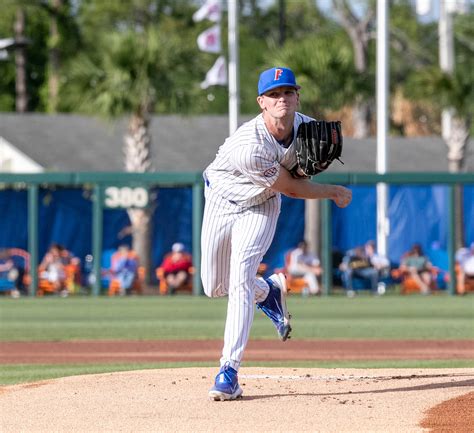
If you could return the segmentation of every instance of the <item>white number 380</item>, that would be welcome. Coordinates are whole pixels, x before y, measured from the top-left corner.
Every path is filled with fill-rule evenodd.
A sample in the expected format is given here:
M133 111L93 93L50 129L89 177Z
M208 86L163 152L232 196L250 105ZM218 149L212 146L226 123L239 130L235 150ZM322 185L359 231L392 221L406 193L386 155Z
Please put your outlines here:
M107 187L105 190L105 199L104 203L106 207L113 208L126 208L135 207L142 208L148 205L149 198L147 189L140 187L133 188L129 187Z

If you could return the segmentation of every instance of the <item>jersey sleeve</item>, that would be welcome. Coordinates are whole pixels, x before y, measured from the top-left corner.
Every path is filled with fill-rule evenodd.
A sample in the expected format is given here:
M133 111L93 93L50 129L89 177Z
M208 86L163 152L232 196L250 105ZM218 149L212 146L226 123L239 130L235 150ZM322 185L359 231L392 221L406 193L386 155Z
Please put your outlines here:
M234 149L229 156L229 160L234 167L245 176L254 184L266 188L270 188L275 182L279 175L281 166L277 159L275 154L261 145L248 145L240 146Z

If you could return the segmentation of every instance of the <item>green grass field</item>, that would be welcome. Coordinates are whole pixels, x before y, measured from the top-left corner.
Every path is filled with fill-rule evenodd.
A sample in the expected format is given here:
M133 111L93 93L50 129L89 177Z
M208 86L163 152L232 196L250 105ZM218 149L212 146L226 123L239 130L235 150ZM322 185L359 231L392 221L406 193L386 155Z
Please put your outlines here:
M0 299L0 341L58 341L96 339L128 339L132 340L175 339L222 339L226 310L226 299L210 299L203 297L178 296L174 297L92 298L87 297L67 298L39 298ZM439 295L430 297L415 296L403 297L394 296L376 297L362 296L351 299L339 297L311 298L291 297L288 302L289 309L293 316L294 339L474 339L474 297L452 297ZM250 338L258 339L275 338L275 331L269 320L257 311Z
M54 298L22 298L17 300L6 298L0 299L0 341L58 341L100 339L131 340L188 339L222 339L226 309L226 299L211 299L200 297L177 296L173 297L92 298L88 297ZM474 339L474 297L453 297L442 295L428 297L418 296L399 297L395 296L373 297L363 295L352 299L341 297L311 298L291 297L288 302L289 309L293 316L293 339L451 339ZM72 375L148 368L181 367L193 365L214 365L207 363L168 363L55 365L2 365L0 373L0 384L8 384ZM349 361L287 362L271 363L274 366L315 367L358 367L362 368L391 367L468 367L474 365L472 360L408 361ZM251 335L251 339L275 339L275 331L270 321L257 311ZM245 365L259 365L259 363L249 363Z

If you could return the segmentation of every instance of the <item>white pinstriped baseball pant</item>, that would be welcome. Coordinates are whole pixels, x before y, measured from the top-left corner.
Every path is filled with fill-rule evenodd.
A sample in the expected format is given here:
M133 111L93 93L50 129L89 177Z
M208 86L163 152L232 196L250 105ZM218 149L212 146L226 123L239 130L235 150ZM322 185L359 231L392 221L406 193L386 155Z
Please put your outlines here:
M271 244L275 233L278 218L280 213L281 199L279 193L262 204L245 209L220 197L207 186L205 192L206 200L203 219L201 242L202 253L201 276L205 294L210 297L220 297L228 295L228 304L221 366L228 362L233 369L238 370L247 344L254 315L254 303L265 300L269 291L267 283L261 278L256 277L258 267Z

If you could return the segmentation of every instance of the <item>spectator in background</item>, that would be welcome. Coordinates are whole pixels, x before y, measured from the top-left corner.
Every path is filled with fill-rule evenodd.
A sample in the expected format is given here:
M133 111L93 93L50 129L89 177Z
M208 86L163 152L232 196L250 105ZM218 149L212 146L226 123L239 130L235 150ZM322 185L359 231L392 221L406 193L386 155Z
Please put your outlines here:
M377 253L376 249L376 245L373 240L369 240L364 247L365 254L369 261L372 267L377 270L378 274L377 293L381 294L385 293L385 283L380 280L384 278L389 277L390 273L390 263L389 259L385 256Z
M469 248L462 248L457 251L456 256L456 260L459 266L457 276L457 292L462 295L466 293L466 281L472 281L474 286L474 241Z
M64 297L79 290L81 285L81 263L79 258L75 256L61 244L53 243L44 257L39 267L39 293L52 292Z
M114 253L111 259L111 266L110 271L112 280L118 281L119 287L119 295L130 295L134 284L138 276L139 259L137 253L130 249L129 245L123 244L118 247L118 251Z
M171 252L166 255L160 267L162 269L168 288L168 293L173 294L189 283L192 266L192 256L186 252L183 244L178 242L172 245Z
M15 259L6 248L5 250L0 250L0 278L8 281L14 287L10 294L13 298L17 298L21 295L27 295L28 293L23 281L26 271L24 265Z
M369 282L371 293L378 293L379 270L371 264L371 258L366 252L371 252L372 248L365 245L363 245L347 251L340 265L340 269L342 272L342 279L348 296L352 298L355 294L354 287L354 277L361 278Z
M67 250L65 255L63 246L54 242L50 247L39 265L39 278L47 281L52 288L53 292L65 298L69 294L66 285L66 268L68 257Z
M318 279L322 272L322 270L319 258L314 254L309 251L307 242L302 240L294 250L290 252L288 265L287 269L289 274L293 277L303 277L306 282L307 286L303 291L303 294L309 293L310 294L315 295L320 293L320 289Z
M415 243L410 250L401 258L400 270L404 273L409 275L419 285L421 294L429 294L431 291L431 287L433 283L433 267L428 257L424 253L421 244Z

